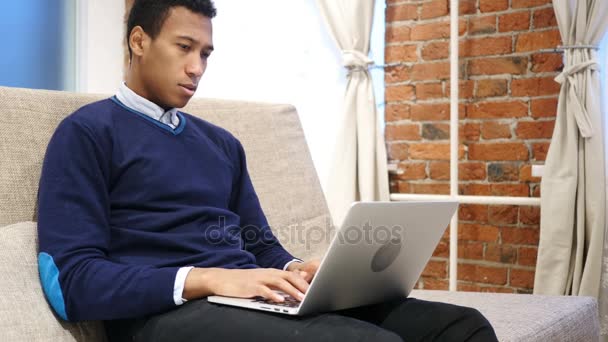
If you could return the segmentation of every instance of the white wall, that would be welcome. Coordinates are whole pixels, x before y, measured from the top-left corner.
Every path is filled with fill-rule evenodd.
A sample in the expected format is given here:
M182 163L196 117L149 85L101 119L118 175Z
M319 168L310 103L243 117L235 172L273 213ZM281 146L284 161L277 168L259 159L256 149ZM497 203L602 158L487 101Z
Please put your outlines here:
M76 0L76 35L75 39L76 59L75 72L76 82L76 91L90 93L114 93L122 80L123 74L123 47L124 25L123 20L125 9L125 0Z

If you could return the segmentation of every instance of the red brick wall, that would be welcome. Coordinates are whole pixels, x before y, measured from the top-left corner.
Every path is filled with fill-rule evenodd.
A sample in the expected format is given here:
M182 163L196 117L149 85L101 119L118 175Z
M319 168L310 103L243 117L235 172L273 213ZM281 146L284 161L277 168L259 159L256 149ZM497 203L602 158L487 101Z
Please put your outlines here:
M461 0L459 29L460 41L460 134L459 193L467 195L540 196L539 179L531 176L531 165L544 162L553 129L559 86L553 79L562 68L561 53L539 53L540 49L553 48L560 44L560 38L550 0ZM397 163L401 174L391 176L391 192L430 194L449 194L449 0L387 0L385 68L386 134L389 162ZM463 290L479 291L528 292L532 291L539 232L539 207L461 205L460 212L458 287ZM420 288L447 289L449 240L446 233L418 284Z

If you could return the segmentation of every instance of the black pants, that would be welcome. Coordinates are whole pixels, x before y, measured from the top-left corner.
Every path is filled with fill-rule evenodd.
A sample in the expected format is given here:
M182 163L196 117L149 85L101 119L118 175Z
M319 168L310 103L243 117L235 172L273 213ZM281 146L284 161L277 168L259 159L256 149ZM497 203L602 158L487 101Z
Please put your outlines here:
M475 309L442 303L432 302L409 298L328 313L305 316L291 316L215 304L203 299L190 301L171 311L141 319L106 321L105 326L110 342L131 341L153 342L168 341L176 342L185 341L336 341L344 342L359 341L497 341L494 331L489 322Z

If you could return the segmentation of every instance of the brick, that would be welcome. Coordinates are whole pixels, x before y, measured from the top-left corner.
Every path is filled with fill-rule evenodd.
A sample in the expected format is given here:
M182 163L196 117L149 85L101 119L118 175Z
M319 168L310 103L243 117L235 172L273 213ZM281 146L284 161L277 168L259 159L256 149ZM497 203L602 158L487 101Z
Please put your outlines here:
M488 181L493 182L498 182L517 181L519 178L519 166L515 163L489 163L488 166Z
M458 238L460 240L472 241L489 242L498 242L500 229L494 226L464 223L459 225Z
M499 57L497 58L483 58L470 60L468 64L468 75L490 75L507 74L520 75L526 73L528 64L528 57Z
M563 56L559 53L541 53L537 54L533 54L531 60L531 71L536 73L543 72L559 72L563 70Z
M535 272L532 270L515 269L511 269L510 274L510 285L516 287L521 287L523 288L532 289L534 285Z
M388 43L405 42L411 40L411 34L410 36L411 31L410 27L406 25L387 25L385 29L385 41Z
M442 22L426 23L423 24L419 23L415 25L411 28L411 39L415 41L427 41L435 39L448 39L450 36L450 32L449 21L440 21Z
M415 4L400 4L398 5L391 5L386 8L386 22L391 22L416 19L418 18L418 6Z
M410 118L410 106L407 104L387 104L385 107L385 120L388 122L396 121L405 120Z
M410 140L421 140L420 128L419 124L415 123L413 124L392 124L386 125L385 130L385 137L387 141Z
M475 81L471 80L460 80L459 83L459 99L469 99L473 96ZM451 89L450 84L449 82L446 82L446 96L450 96Z
M551 120L549 121L522 121L518 122L516 130L515 130L517 138L522 139L551 139L555 123L555 121Z
M528 106L526 102L520 101L502 101L498 102L480 102L467 105L467 117L470 118L484 119L493 118L514 118L527 116L528 112Z
M475 94L476 97L491 97L504 96L508 94L508 83L506 79L487 79L483 80L477 80L477 88Z
M472 57L477 56L498 55L512 53L512 37L484 37L482 38L478 38L468 39L460 42L459 49L459 57Z
M493 15L486 16L474 17L469 18L469 26L468 30L469 34L473 35L480 34L488 34L496 32L496 17L497 16Z
M530 13L527 11L521 12L509 13L499 16L499 25L498 23L499 32L508 32L526 30L530 29Z
M459 259L478 260L483 260L483 256L484 244L483 242L471 241L459 241L458 256Z
M434 83L420 83L415 86L416 94L416 98L419 100L424 100L436 98L444 97L443 86L441 82L436 82Z
M411 107L411 120L423 120L427 121L434 120L449 120L450 114L450 107L449 103L441 103L437 104L413 104Z
M552 0L512 0L512 2L511 7L515 9L518 8L527 8L541 6L546 4L551 3Z
M433 63L417 63L412 66L411 78L414 80L428 80L449 79L450 75L450 66L448 62L437 62Z
M439 194L446 195L450 193L449 184L429 183L411 183L411 189L412 193L417 194Z
M488 205L480 204L461 204L459 207L459 219L463 221L487 222L488 218Z
M474 180L484 180L486 177L486 169L484 163L472 162L460 162L459 165L459 180L469 181Z
M508 264L512 264L516 262L517 256L517 249L510 245L505 245L492 243L488 243L486 247L484 254L484 259L488 261L503 263Z
M459 194L463 195L482 196L487 196L491 195L490 186L489 184L470 183L468 184L460 184L459 187Z
M427 19L434 18L447 15L448 13L448 0L434 0L432 1L423 3L421 7L420 14L420 19Z
M515 97L527 96L531 96L554 95L559 93L560 88L560 84L556 82L553 77L537 77L533 78L517 79L512 80L511 85L511 95Z
M540 207L538 206L524 206L520 207L520 218L519 220L521 224L526 225L539 225L540 223Z
M421 50L421 55L424 60L432 60L445 59L449 57L449 42L431 42L424 45Z
M549 27L553 27L557 26L557 22L555 14L553 7L548 8L540 9L534 11L533 18L533 25L535 29Z
M472 283L458 282L457 283L457 289L458 291L469 292L480 292L481 290L481 286Z
M505 285L507 282L507 268L503 267L492 267L470 264L458 263L458 280L470 281L489 284L500 285Z
M549 142L538 142L540 143L535 143L531 144L532 154L532 158L537 161L544 161L546 160L546 156L549 148Z
M522 197L529 197L530 191L529 185L525 184L514 184L499 183L495 184L491 184L491 196L501 196Z
M483 287L480 287L480 292L499 293L515 293L515 290L511 288L505 287L481 286Z
M509 124L504 124L494 121L482 122L481 131L483 139L503 139L511 137L511 130Z
M445 261L430 260L427 264L423 272L422 271L422 276L432 277L439 278L446 278L447 276L447 262Z
M518 216L519 208L513 205L491 205L488 209L488 222L492 224L504 225L507 224L517 224L518 220Z
M535 118L548 117L555 117L557 112L558 98L549 98L547 99L534 99L530 101L530 108L531 116Z
M429 140L445 140L449 139L450 133L450 128L448 124L430 123L425 123L422 127L422 138Z
M482 180L486 178L485 163L463 162L459 164L459 180ZM431 162L430 165L430 175L431 179L438 180L450 180L450 175L449 162Z
M409 80L410 76L410 68L406 66L402 65L398 65L394 66L389 66L385 68L385 82L388 86L392 83L401 82Z
M509 5L509 1L507 0L479 0L479 8L481 12L493 12L507 10Z
M430 164L429 162L430 178L434 180L449 180L450 178L450 171L449 162L431 162Z
M385 59L387 63L406 62L414 62L418 60L417 51L417 45L394 45L386 46L385 51Z
M387 152L389 159L394 160L406 160L408 156L408 145L403 143L391 143L387 144L388 149Z
M535 51L546 48L554 48L561 44L561 37L558 30L555 30L543 31L523 33L519 34L516 39L515 50L516 52L520 52Z
M507 161L527 160L529 153L528 149L524 143L517 143L474 143L469 145L469 160Z
M401 101L414 100L414 87L410 85L399 85L397 86L387 86L385 89L385 101L388 102Z
M410 145L410 158L417 160L450 160L449 152L450 148L449 144L445 143L417 143Z
M401 181L397 183L398 193L411 193L410 184L409 182Z
M522 245L530 245L537 246L539 242L539 228L527 228L505 227L501 227L501 238L503 243Z
M479 123L465 123L460 125L459 130L459 139L462 141L478 141L480 137L481 131L481 127Z
M460 0L459 3L459 15L474 14L476 13L477 9L477 1L475 0Z
M536 247L519 247L518 250L518 257L517 264L525 266L534 266L536 265L538 250Z
M423 276L423 288L429 290L447 290L449 285L448 280L437 279L431 278L424 278Z
M531 170L531 165L527 164L528 165L522 165L520 169L520 181L525 182L540 182L541 178L539 177L532 177Z
M442 257L446 258L449 257L449 245L447 241L440 241L436 247L432 255L434 257Z
M540 197L540 184L536 184L538 185L533 185L531 188L532 193L532 197Z
M401 162L398 167L403 173L398 175L397 178L401 180L420 180L426 178L426 163Z

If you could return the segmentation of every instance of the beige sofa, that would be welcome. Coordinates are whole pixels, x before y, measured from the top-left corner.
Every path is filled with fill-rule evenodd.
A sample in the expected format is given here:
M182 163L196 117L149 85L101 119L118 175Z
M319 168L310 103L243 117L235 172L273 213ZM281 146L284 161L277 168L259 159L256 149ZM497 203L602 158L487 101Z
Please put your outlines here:
M38 182L45 149L52 133L62 118L81 106L107 96L0 87L0 209L0 341L104 341L105 337L100 322L70 323L63 321L54 314L45 300L39 283L37 266L36 215L36 199ZM251 176L269 220L276 234L293 254L305 258L322 255L329 242L327 234L322 233L329 227L329 214L309 153L296 111L292 106L203 99L192 100L185 110L228 129L241 140L247 153ZM539 296L433 291L413 291L412 296L424 299L442 301L476 307L492 322L501 341L597 341L599 333L597 307L595 299L580 297L547 297ZM289 234L303 227L305 240L299 241L297 234Z

